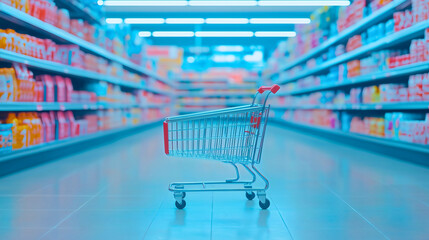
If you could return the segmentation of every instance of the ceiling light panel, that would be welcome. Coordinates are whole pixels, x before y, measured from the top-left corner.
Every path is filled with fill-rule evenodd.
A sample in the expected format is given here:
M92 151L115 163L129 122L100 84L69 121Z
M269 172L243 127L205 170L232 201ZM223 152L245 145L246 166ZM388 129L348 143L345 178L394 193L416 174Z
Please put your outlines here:
M202 24L206 21L202 18L167 18L166 21L167 24Z
M208 24L247 24L249 23L249 19L245 18L208 18L204 21Z
M251 18L250 21L251 24L308 24L312 21L308 18Z
M190 0L188 4L190 5L188 6L257 6L257 1L250 1L246 0L240 1L227 1L223 0L219 1L207 0L203 1L195 0Z
M150 37L151 36L151 32L147 31L140 31L139 34L140 37Z
M190 31L154 31L152 34L153 37L194 37L194 32Z
M165 19L161 18L127 18L123 21L128 24L163 24L165 23Z
M253 32L249 31L199 31L195 32L195 34L196 37L251 37L254 35Z
M105 20L107 24L120 24L124 21L123 20L122 18L106 18L106 20Z
M348 6L350 5L350 1L344 1L340 0L336 1L321 1L323 0L317 1L297 0L274 1L264 0L260 0L262 1L258 1L257 5L262 6Z
M150 1L140 0L142 1L136 0L131 1L111 0L107 0L102 3L106 6L186 6L188 5L188 1L179 1L181 0L175 1L166 1L162 0L156 1Z
M296 32L290 31L258 31L256 32L255 33L255 37L294 37L296 36Z

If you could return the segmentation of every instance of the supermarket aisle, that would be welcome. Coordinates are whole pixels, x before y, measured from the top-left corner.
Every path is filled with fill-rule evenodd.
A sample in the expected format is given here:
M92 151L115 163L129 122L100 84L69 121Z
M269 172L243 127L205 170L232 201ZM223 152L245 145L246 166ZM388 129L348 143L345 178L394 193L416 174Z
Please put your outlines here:
M340 145L289 131L276 126L270 126L261 168L271 180L272 185L268 195L272 202L270 210L260 210L256 201L247 201L242 193L188 194L186 210L176 210L172 196L167 190L167 183L173 180L195 180L203 176L208 180L233 174L232 170L215 162L190 160L181 162L163 155L161 142L161 128L150 130L89 151L0 179L0 239L426 239L429 235L429 169Z

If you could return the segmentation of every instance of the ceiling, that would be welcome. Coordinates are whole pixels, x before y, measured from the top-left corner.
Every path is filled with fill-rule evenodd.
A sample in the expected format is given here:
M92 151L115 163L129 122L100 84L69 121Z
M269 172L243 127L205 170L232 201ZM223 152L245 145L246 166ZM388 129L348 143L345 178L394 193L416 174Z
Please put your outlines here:
M106 18L308 18L317 7L271 7L265 6L243 7L223 7L179 6L172 7L166 6L161 7L147 6L105 6ZM226 37L218 38L207 37L203 38L189 37L150 37L148 39L151 44L159 45L196 46L231 45L242 45L246 46L257 45L263 46L266 54L274 50L279 41L287 39L284 37ZM133 24L131 28L141 31L243 31L294 31L294 25L286 24L184 24Z

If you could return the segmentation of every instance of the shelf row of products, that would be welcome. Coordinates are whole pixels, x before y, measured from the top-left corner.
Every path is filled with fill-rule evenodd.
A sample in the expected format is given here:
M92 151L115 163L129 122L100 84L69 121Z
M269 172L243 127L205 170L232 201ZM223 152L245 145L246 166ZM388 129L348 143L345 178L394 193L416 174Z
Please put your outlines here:
M284 112L277 111L276 115L287 121L314 126L324 127L330 129L340 130L344 132L357 133L377 137L394 140L425 145L429 145L429 114L419 113L397 112L391 112L369 116L363 116L357 113L332 111L333 110L312 109L314 110L288 110Z
M0 34L0 38L5 35L4 41L11 41L11 38L18 36L15 42L23 40L33 44L32 48L37 47L38 53L31 53L33 49L29 50L21 46L16 46L10 51L28 53L41 59L45 59L40 51L45 48L51 53L59 50L54 47L58 47L61 52L67 51L68 46L73 49L73 56L67 61L86 66L89 64L81 64L90 61L91 70L98 71L116 71L111 67L118 68L119 73L123 72L122 68L126 68L134 74L139 74L145 77L151 77L169 84L167 80L156 73L165 73L162 67L158 68L158 60L148 55L147 52L149 47L143 38L139 37L137 32L132 31L129 25L107 25L97 26L95 31L91 26L84 25L79 27L78 34L74 35L58 27L40 20L23 11L16 10L12 7L0 2L0 12L5 13L0 15L5 20L11 22L14 29L27 29L33 33L35 29L38 36L30 36L23 34L10 34L11 30ZM56 61L62 60L57 56L52 56L49 58L57 58ZM68 24L61 23L60 26ZM110 68L105 68L107 64ZM69 4L61 4L67 6ZM118 74L122 77L123 74Z
M33 146L60 140L77 137L111 129L127 126L137 125L144 122L148 122L159 119L168 114L170 110L167 108L162 110L158 109L148 109L132 108L130 109L116 109L100 110L92 112L78 113L70 111L27 112L18 112L20 113L10 112L0 116L1 121L0 128L0 154L4 154L9 152Z
M0 29L0 49L28 56L33 58L45 60L52 62L59 63L64 65L86 70L103 75L119 78L132 83L141 83L144 79L142 76L125 70L121 64L113 62L110 63L103 58L81 51L77 45L59 45L48 39L40 39L24 34L20 34L11 29L4 30ZM165 83L164 89L168 89L168 87Z
M78 0L25 0L21 1L7 0L0 0L0 17L2 24L0 31L0 147L1 161L10 159L17 154L35 149L46 149L68 141L77 142L106 134L125 130L161 119L171 114L172 88L171 83L155 72L164 70L157 67L160 62L156 55L151 57L147 53L149 45L126 25L104 25L101 15L101 9L94 1Z
M415 39L411 41L411 45L409 49L403 51L397 50L386 50L374 52L369 57L351 61L334 67L331 67L328 74L324 75L314 75L289 83L285 85L285 93L303 90L317 86L323 86L335 84L340 84L344 82L353 82L353 79L363 76L369 76L375 73L392 71L396 69L403 69L407 67L412 68L428 61L429 59L429 49L427 48L429 40L429 29L426 29L426 34L425 39ZM401 52L410 52L406 54L401 54Z
M130 92L123 91L120 86L104 82L99 82L93 81L85 82L73 81L69 78L58 75L52 75L44 74L35 76L25 65L14 63L12 68L0 68L0 102L59 102L82 103L107 102L110 103L136 104L156 104L169 103L170 99L168 96L156 94L143 90L133 90ZM75 90L74 85L78 86L78 90Z
M427 14L422 13L423 6L429 5L428 2L418 4L414 0L411 5L412 9L404 11L398 11L393 13L388 21L384 23L380 23L362 30L367 30L360 34L351 36L346 43L332 46L319 56L310 59L302 65L298 65L286 71L279 74L279 82L286 82L295 80L302 76L304 77L335 66L343 62L351 61L349 68L358 65L353 63L354 58L358 57L366 52L388 47L389 45L402 43L407 41L415 35L419 35L423 36L423 30L427 25ZM421 54L425 53L427 44L425 39L420 39L412 42L410 49L405 49L401 51L396 51L392 53L393 55L388 63L388 67L392 68L407 64L413 63L421 60ZM287 44L292 52L296 52L295 49L300 49L292 39ZM410 13L410 18L397 17L404 13ZM409 23L403 25L403 21L408 21ZM357 75L352 73L349 77ZM303 33L303 36L308 36L308 34ZM410 29L406 31L403 29Z
M385 143L392 142L408 145L429 145L429 65L429 0L395 1L365 1L355 0L349 7L325 8L316 11L317 21L308 26L297 26L297 39L291 39L286 43L281 44L272 57L268 72L276 73L272 80L276 83L283 84L281 92L271 100L275 118L298 125L304 124L309 129L323 128L325 132L339 133L338 136L366 135L382 139Z
M314 105L335 104L339 105L346 104L384 103L403 102L409 103L424 101L429 101L429 73L423 73L425 74L410 75L407 84L399 83L388 83L363 87L358 87L352 88L348 91L340 90L336 90L315 92L307 95L293 96L286 96L277 98L275 103L285 106L299 106Z
M243 69L238 69L230 70L223 68L218 69L214 67L205 72L183 71L176 76L177 80L176 85L176 107L179 113L192 113L249 104L252 102L252 98L256 91L258 84L256 80L259 73ZM246 81L250 79L253 81Z
M129 34L129 30L121 29L116 29L115 26L91 24L81 19L71 19L69 10L64 8L58 9L53 1L42 0L32 1L26 0L22 1L0 0L5 4L42 21L89 42L101 47L114 54L128 59L137 64L141 65L141 59L133 55L142 53L137 50L143 46L133 46L134 41L125 42L123 36Z
M352 46L358 37L352 35L359 31L364 32L368 30L371 34L364 34L364 41L366 36L372 39L381 37L386 32L390 32L395 29L391 21L394 21L392 16L397 7L409 0L383 1L377 0L368 2L364 0L353 1L351 5L347 7L327 7L316 10L311 16L312 22L307 25L296 25L297 37L286 40L288 41L281 42L268 61L268 76L274 73L279 73L284 70L291 68L317 55L320 55L330 48L329 52L335 53L335 49L334 45L343 42L349 38ZM389 18L389 23L382 26L377 23ZM344 43L340 49L345 49Z

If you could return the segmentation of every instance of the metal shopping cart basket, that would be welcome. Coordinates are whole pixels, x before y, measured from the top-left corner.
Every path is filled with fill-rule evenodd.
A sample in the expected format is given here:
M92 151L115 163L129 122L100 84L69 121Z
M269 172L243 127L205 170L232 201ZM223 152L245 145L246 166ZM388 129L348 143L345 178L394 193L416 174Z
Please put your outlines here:
M266 191L269 186L269 182L254 165L260 164L265 132L270 106L265 106L270 93L276 93L280 88L277 84L270 87L260 87L254 97L252 104L242 106L171 117L166 118L164 125L164 137L165 153L170 156L204 159L211 159L220 161L230 164L234 167L236 174L236 178L223 181L211 182L177 182L169 184L169 190L174 192L175 204L178 209L182 209L186 206L185 197L187 192L212 191L245 191L247 199L252 200L255 196L255 192L259 199L259 204L262 209L266 209L270 206L270 202L266 197ZM243 181L240 180L240 172L237 165L240 165L251 174L253 180ZM261 179L265 185L264 187L254 188L257 178ZM264 94L262 93L267 92L262 104L256 103L258 96Z

